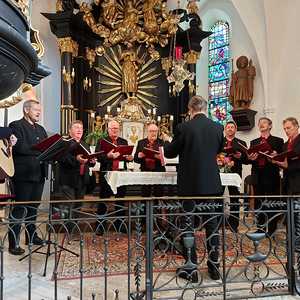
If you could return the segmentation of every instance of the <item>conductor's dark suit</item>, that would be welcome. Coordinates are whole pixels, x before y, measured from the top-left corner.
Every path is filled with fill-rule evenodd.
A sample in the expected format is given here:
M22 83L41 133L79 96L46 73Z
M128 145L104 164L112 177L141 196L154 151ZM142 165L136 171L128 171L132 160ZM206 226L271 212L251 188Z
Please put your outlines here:
M255 195L280 195L280 170L278 166L272 163L265 158L260 155L256 160L252 162L251 177L252 175L255 183L254 187L254 191ZM258 226L265 231L270 235L272 235L276 229L277 224L278 220L278 216L274 218L275 214L271 212L267 213L261 212L263 213L258 214ZM270 135L265 141L271 146L272 150L274 150L278 153L282 153L284 140L283 139L275 136ZM271 209L272 208L265 205L263 205L268 203L268 200L255 198L255 208L262 211ZM250 147L258 144L262 142L262 137L255 139L250 142Z
M223 127L211 120L201 113L196 115L192 120L178 125L173 141L165 145L164 150L166 158L173 158L179 155L179 162L177 182L178 186L178 194L182 196L209 196L220 195L222 191L221 181L216 159L217 154L222 150L223 142ZM219 242L218 235L218 218L215 216L210 216L205 226L206 230L207 245L209 256L208 266L209 270L216 269L218 257L218 246ZM191 200L184 200L183 206L185 212L193 212L195 205L195 201ZM197 256L194 243L191 258L192 262L197 265ZM188 234L184 235L194 236L194 231L193 224L191 224ZM187 253L185 250L184 256L187 260Z
M45 178L47 175L47 165L40 162L37 158L40 153L39 151L33 149L32 146L40 142L48 136L44 128L38 124L33 125L23 118L13 122L9 125L18 140L16 144L13 148L13 153L15 173L12 179L16 201L33 201L32 205L20 206L15 206L11 213L11 217L15 219L25 218L25 221L30 222L26 227L29 234L25 236L33 239L37 236L36 232L35 223L37 210L37 206L34 202L41 201ZM12 226L9 232L9 248L16 248L19 239L20 224Z

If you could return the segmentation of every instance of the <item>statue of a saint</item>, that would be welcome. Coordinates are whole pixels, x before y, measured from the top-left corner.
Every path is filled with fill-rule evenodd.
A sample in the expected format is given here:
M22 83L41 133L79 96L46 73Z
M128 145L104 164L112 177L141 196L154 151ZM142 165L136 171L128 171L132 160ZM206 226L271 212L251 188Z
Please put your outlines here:
M120 60L122 64L122 92L126 94L128 97L132 94L134 97L135 93L136 95L138 82L137 81L137 76L138 64L141 63L136 54L133 50L125 50L122 54Z
M229 98L234 109L234 110L239 109L249 108L251 101L253 98L253 92L254 88L253 84L256 73L256 68L252 65L252 61L250 58L250 63L246 56L241 56L237 59L236 63L238 70L232 74L230 89L230 96Z
M116 0L104 0L102 4L101 5L103 9L103 19L107 26L113 27L117 17L117 7L115 1Z
M144 2L143 8L144 18L144 25L145 31L149 34L153 35L157 34L159 30L159 26L158 26L155 13L154 8L157 4L161 2L160 0L147 0L145 1Z
M127 45L129 47L131 47L135 41L140 40L146 39L145 33L144 33L138 25L139 19L139 11L133 6L133 2L130 0L128 0L127 4L124 10L124 18L122 22L118 25L117 29L112 32L109 38L109 42L113 45L117 44L118 43L123 43Z
M162 116L161 123L160 121L159 128L160 134L164 133L170 136L170 133L169 124L168 120L166 116Z
M100 117L102 116L97 115L94 122L94 131L101 132L103 132L105 127L105 119L103 118Z

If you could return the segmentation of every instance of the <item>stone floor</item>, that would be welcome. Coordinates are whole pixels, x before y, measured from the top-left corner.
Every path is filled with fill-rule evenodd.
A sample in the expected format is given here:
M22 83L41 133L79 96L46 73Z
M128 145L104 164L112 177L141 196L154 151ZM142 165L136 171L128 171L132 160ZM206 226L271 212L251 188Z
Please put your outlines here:
M29 265L29 260L27 259L21 262L18 261L18 257L8 254L5 248L4 259L4 300L24 300L29 299L28 294L28 279L27 277ZM54 281L51 281L54 264L54 260L53 256L50 256L46 277L42 276L45 259L45 256L40 254L36 254L32 256L32 267L31 300L54 300ZM94 278L84 279L83 288L83 299L86 300L92 299L99 300L104 300L104 280L102 276L101 278ZM62 300L66 300L69 295L72 300L80 299L80 281L78 280L62 280L58 281L58 299ZM119 289L119 300L128 300L127 293L127 276L125 275L108 277L108 299L111 300L115 299L114 291ZM281 300L300 299L300 297L286 296L258 298L256 299L275 300ZM166 273L162 275L162 280L165 282L174 275ZM184 300L193 300L193 297L185 297ZM176 298L168 297L163 299L174 299ZM95 294L95 298L91 297L93 292ZM207 276L204 280L208 282Z

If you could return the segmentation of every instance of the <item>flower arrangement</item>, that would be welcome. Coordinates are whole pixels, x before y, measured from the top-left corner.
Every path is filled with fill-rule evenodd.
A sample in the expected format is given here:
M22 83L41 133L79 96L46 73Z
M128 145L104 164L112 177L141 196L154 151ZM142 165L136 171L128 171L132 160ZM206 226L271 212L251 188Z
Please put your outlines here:
M96 131L90 132L90 133L86 135L85 140L86 143L92 146L96 146L99 140L108 136L108 134L105 130L105 132L97 130Z
M231 168L234 166L234 162L230 157L226 156L226 153L221 152L223 153L218 154L216 159L219 167L220 172L226 173L230 173L231 172Z

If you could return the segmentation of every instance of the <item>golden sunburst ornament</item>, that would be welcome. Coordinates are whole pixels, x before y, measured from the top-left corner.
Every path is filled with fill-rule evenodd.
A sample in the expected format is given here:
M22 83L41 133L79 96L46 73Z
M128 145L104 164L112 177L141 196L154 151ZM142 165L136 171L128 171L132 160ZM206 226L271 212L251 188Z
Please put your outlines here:
M161 75L156 72L157 68L152 64L156 61L150 57L147 51L140 45L136 50L132 48L122 50L121 45L114 46L116 47L105 48L105 51L102 56L103 60L102 63L95 68L100 74L100 88L98 92L100 96L98 107L102 107L108 105L112 107L118 106L121 102L132 96L137 98L141 104L142 108L146 110L150 107L157 106L154 102L157 98L156 92L157 86L154 81Z

